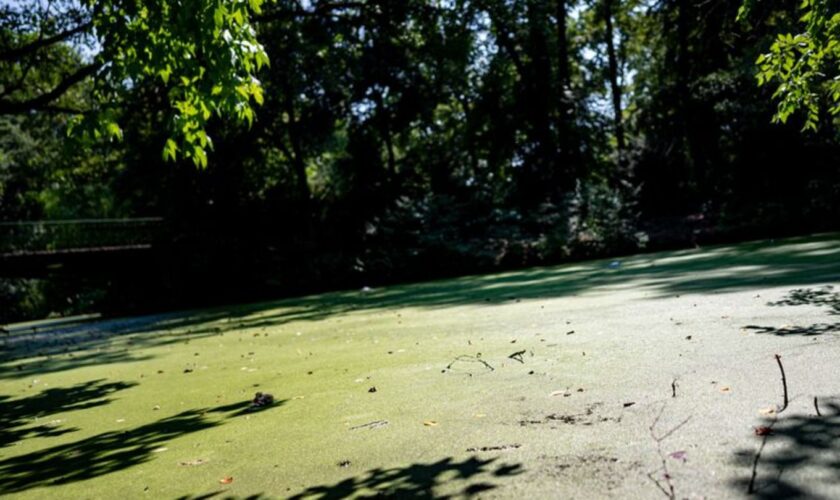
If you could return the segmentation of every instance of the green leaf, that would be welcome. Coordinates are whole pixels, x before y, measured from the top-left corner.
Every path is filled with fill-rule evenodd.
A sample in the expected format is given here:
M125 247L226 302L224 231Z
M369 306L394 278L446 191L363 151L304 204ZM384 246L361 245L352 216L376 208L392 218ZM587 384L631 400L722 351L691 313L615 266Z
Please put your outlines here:
M178 148L177 145L173 139L169 138L166 141L163 151L163 158L166 162L168 160L172 161L176 160Z
M158 74L164 83L164 84L168 84L169 79L172 72L172 68L168 65L166 67L158 71Z
M208 161L206 153L204 149L200 147L196 146L193 150L193 160L196 166L202 168L206 168L208 164Z
M123 136L122 130L117 123L113 122L107 122L105 125L109 137L113 139L121 140Z

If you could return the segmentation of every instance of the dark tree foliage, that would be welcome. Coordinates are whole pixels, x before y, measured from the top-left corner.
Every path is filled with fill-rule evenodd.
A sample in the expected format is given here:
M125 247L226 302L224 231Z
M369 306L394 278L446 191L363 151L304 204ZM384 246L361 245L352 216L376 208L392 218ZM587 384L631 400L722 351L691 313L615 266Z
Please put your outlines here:
M72 267L0 280L0 299L8 312L0 320L92 309L118 312L244 300L557 262L567 259L836 227L840 150L831 115L786 114L786 123L772 123L780 108L771 85L757 86L756 74L782 82L785 66L755 66L760 54L790 51L781 34L802 31L800 1L765 2L746 13L727 0L308 0L274 0L220 19L179 17L178 44L190 42L190 22L254 27L239 34L263 49L250 66L234 66L260 80L237 98L244 104L196 118L189 133L173 131L173 112L185 96L214 103L215 89L198 85L178 90L158 72L172 59L165 46L155 46L154 68L119 67L122 77L136 69L138 77L106 82L84 72L89 63L106 64L110 53L87 38L98 13L89 3L58 2L66 8L41 19L5 8L0 34L0 112L0 216L4 221L53 219L162 217L164 224L153 251L109 265ZM96 138L65 134L71 112L107 111L104 123L118 127ZM185 74L221 71L219 63L200 59L172 67ZM204 153L160 154L174 136L179 150L196 146ZM33 102L78 74L58 96ZM209 47L222 30L202 32ZM153 18L131 40L157 28ZM207 154L206 168L196 168L196 155Z

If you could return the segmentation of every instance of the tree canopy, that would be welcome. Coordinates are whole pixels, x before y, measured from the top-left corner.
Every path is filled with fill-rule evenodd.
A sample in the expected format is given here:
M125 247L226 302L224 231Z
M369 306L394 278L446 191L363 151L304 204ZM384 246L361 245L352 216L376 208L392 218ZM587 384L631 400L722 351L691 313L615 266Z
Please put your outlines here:
M268 63L268 56L257 38L251 18L260 12L264 0L38 0L4 5L0 22L0 68L2 91L0 95L0 114L16 114L33 111L52 111L76 113L72 125L95 137L122 138L121 110L136 88L156 83L171 108L168 121L169 136L163 149L164 158L190 157L196 165L207 166L207 150L213 143L206 130L210 116L226 116L252 123L254 116L253 103L263 103L263 89L255 74ZM78 93L84 102L71 98Z
M30 0L3 4L0 25L0 218L7 220L161 217L166 225L160 256L124 267L119 277L89 269L63 287L20 280L6 288L9 297L26 297L32 310L61 302L61 309L79 310L81 303L155 304L230 300L348 286L357 286L554 262L566 259L830 227L838 214L840 144L829 111L837 108L835 7L830 2L791 0L746 3L713 0L274 0L270 2L222 0Z

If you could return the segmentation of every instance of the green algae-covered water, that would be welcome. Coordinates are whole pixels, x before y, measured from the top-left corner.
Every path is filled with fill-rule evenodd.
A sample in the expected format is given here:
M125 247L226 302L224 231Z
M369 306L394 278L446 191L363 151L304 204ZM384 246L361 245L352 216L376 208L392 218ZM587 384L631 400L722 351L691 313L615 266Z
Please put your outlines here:
M736 497L745 495L757 442L753 432L780 397L778 369L772 355L783 354L794 400L767 447L756 477L771 491L796 491L825 496L839 494L829 456L840 451L835 435L840 430L840 383L836 376L839 300L832 286L840 281L840 237L823 236L646 255L507 273L173 314L92 322L10 325L0 364L0 494L16 498L341 498L373 495L439 497L655 497L673 486L678 496ZM829 436L815 444L799 438L803 426L817 425ZM248 406L256 392L272 393L274 404L254 409ZM790 453L805 457L777 472ZM813 397L822 403L820 421L813 414Z

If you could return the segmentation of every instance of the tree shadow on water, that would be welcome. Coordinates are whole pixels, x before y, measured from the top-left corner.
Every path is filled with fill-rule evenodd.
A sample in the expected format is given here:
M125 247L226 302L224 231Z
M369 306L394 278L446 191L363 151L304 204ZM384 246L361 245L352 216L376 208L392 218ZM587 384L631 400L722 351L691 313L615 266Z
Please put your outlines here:
M131 429L105 432L71 443L63 444L0 460L0 491L7 493L21 492L32 488L66 484L89 479L126 469L152 460L156 450L168 441L189 434L219 426L228 419L242 414L249 403L245 402L221 407L189 410ZM281 406L286 401L277 401L268 410Z
M809 305L828 309L828 314L832 316L840 315L840 293L834 291L834 286L829 285L816 288L800 288L791 290L780 300L766 303L770 307L787 306L800 306ZM840 332L840 322L823 322L806 326L796 325L788 325L779 327L755 325L747 325L742 328L761 334L780 336L816 336Z
M768 436L764 448L758 442L755 449L737 449L733 462L744 472L731 485L747 494L752 481L752 494L758 498L817 498L826 490L837 492L840 487L840 398L834 397L819 403L821 415L806 415L780 416L778 420L766 419L763 425L772 427L772 434Z
M54 437L75 431L78 429L60 427L60 421L32 425L33 421L61 413L92 408L104 405L111 401L108 397L113 393L133 387L137 383L129 382L114 382L108 383L103 380L94 380L63 388L48 388L33 396L14 399L5 395L0 395L0 449L23 439L49 437Z
M93 366L99 366L111 364L137 362L150 360L151 356L133 353L125 349L108 351L95 349L82 352L67 353L62 355L41 356L40 353L31 358L24 356L20 359L0 360L0 379L16 379L36 377L49 373L54 373Z
M311 487L291 497L292 500L326 500L352 497L357 498L451 498L451 495L441 495L434 490L438 487L453 480L468 481L475 479L481 479L465 487L455 497L471 497L494 489L498 486L487 480L488 476L498 478L518 475L523 471L520 464L494 464L496 458L484 460L474 456L459 462L450 457L429 464L417 463L402 467L386 469L379 468L373 469L359 476L349 478L334 484Z
M204 494L196 495L187 495L176 498L178 500L211 500L209 499L218 500L268 500L272 498L261 493L244 496L238 496L227 494L226 490L220 490Z
M833 315L840 315L840 293L834 291L834 287L829 285L816 288L800 288L789 291L783 299L778 301L767 303L771 306L794 306L809 305L827 308L829 309L828 314Z
M806 326L799 326L795 325L778 327L753 325L746 325L743 329L754 331L755 333L779 336L816 336L840 332L840 322L838 323L817 323Z
M147 361L153 357L140 351L145 349L185 342L219 334L222 330L217 327L191 330L193 319L187 320L188 313L170 313L158 315L87 322L83 321L53 324L11 327L0 336L0 378L8 379L21 378L91 366ZM224 318L221 313L207 315L203 320L210 322Z

